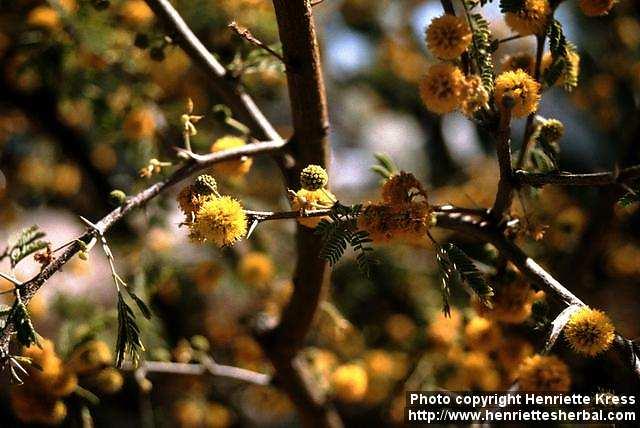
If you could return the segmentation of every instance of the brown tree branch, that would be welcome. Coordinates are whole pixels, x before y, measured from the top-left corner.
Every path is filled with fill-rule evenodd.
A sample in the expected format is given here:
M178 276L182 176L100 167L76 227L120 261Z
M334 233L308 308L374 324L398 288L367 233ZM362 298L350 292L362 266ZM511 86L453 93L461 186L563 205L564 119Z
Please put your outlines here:
M176 42L197 65L208 73L209 81L217 94L223 101L232 110L239 120L249 127L254 137L261 140L279 141L281 137L262 113L250 96L245 93L239 82L230 75L222 64L212 55L195 35L168 0L145 0L157 17L174 37Z
M550 296L557 299L566 306L573 305L585 306L584 302L567 289L550 274L526 254L500 231L496 229L491 220L485 216L474 216L440 211L435 213L438 227L456 231L494 245L502 255L510 261L521 271L524 276L537 285ZM636 376L640 378L640 357L637 349L633 342L616 333L613 351L622 357Z
M276 372L276 378L297 408L304 426L312 427L343 426L339 416L309 375L307 366L296 357L310 328L320 302L328 287L329 271L326 261L318 257L322 246L321 239L313 230L299 225L296 238L297 262L293 277L294 289L291 299L283 309L280 322L275 328L260 335L259 339ZM310 0L273 0L283 55L287 68L288 89L294 133L291 142L290 151L296 163L286 174L289 188L299 189L299 172L310 163L327 167L329 119L319 50Z
M166 373L182 375L192 375L196 376L208 374L212 376L233 379L258 385L269 385L272 378L268 375L237 367L218 364L210 357L205 359L200 363L185 363L154 361L143 361L138 368L128 365L124 366L126 370L134 370L137 376L146 377L146 373Z
M229 160L238 159L244 156L251 156L263 153L270 153L282 149L286 143L283 139L275 142L261 142L202 156L194 156L165 180L156 183L128 199L124 205L113 210L95 224L100 233L104 233L131 211L142 206L162 192L196 172L207 168L214 164ZM26 305L50 277L58 271L76 254L82 249L81 244L77 241L89 242L97 231L89 231L79 237L37 275L19 286L22 302ZM14 320L10 316L6 324L0 332L0 357L4 358L9 355L9 345L11 336L15 331Z
M603 186L630 181L640 178L640 165L635 165L618 171L593 173L584 173L576 174L564 172L535 173L522 170L515 171L515 178L519 184L524 184L536 187L540 187L549 184L565 186Z
M502 220L504 213L508 210L511 205L514 191L513 184L513 173L511 161L511 150L510 139L511 129L510 125L511 117L511 109L506 106L501 110L499 129L496 138L496 150L498 159L500 175L497 192L494 204L491 210L491 215L497 223Z

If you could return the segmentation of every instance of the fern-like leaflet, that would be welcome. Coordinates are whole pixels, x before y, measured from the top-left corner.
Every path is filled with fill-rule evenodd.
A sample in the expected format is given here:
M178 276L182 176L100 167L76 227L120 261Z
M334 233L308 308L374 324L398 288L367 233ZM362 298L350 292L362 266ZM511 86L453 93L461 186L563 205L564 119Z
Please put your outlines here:
M357 221L362 209L362 205L345 206L336 201L329 214L329 220L323 219L316 228L315 233L322 236L322 247L320 253L320 257L328 261L332 267L341 259L348 246L351 246L357 254L356 260L359 270L365 275L369 277L371 266L375 262L371 256L372 248L368 245L372 242L367 231L358 230L357 225Z
M118 331L116 345L116 365L121 368L128 355L134 367L139 364L140 357L140 353L145 351L140 335L140 330L137 324L135 315L132 308L128 305L120 290L118 294L117 310L118 316ZM144 316L148 310L145 304L146 311L143 311ZM136 299L137 304L140 300Z
M14 242L10 242L6 249L0 256L0 260L8 256L13 269L22 260L32 254L40 250L47 248L50 245L49 242L41 240L46 234L44 232L40 231L38 225L34 225L25 229L18 235Z
M472 14L467 13L469 24L472 31L472 43L470 49L470 56L477 66L484 87L487 92L491 92L493 88L494 75L493 74L494 66L491 53L492 47L491 33L489 28L489 24L481 15L476 13Z
M490 298L494 295L493 290L485 280L482 274L463 250L451 243L448 243L438 247L436 255L441 272L443 304L443 312L449 317L450 311L449 299L452 285L462 285L469 294L477 297L481 303L490 308L491 306Z

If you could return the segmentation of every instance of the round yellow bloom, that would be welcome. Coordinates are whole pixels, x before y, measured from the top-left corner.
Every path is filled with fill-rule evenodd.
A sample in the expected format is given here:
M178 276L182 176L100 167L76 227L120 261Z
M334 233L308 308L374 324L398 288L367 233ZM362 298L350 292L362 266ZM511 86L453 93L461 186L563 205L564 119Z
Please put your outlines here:
M122 374L118 370L114 368L105 368L97 373L93 379L92 378L92 382L102 393L109 394L113 394L117 392L122 388L124 381Z
M233 422L233 414L228 408L221 404L213 402L211 402L206 405L204 424L204 428L226 428L231 426Z
M75 373L82 375L100 370L112 364L113 360L112 354L109 345L103 341L99 340L91 340L81 345L74 350L67 364Z
M495 101L499 108L504 109L503 102L506 96L512 98L515 104L512 109L512 115L516 117L523 117L536 111L540 97L540 84L534 80L531 76L522 70L510 71L502 73L496 78L494 96Z
M25 423L32 423L48 425L58 425L66 418L67 412L66 405L61 400L53 399L39 395L20 388L15 388L19 391L12 391L11 396L11 403L12 409L16 417L21 421Z
M411 173L400 171L387 179L382 186L381 193L383 201L388 204L402 204L411 202L416 196L422 196L426 201L427 197L427 193L418 179Z
M318 165L309 165L303 169L300 174L300 179L301 187L306 190L313 191L321 189L327 185L328 181L328 175L325 169Z
M564 329L564 335L568 343L576 352L590 356L594 356L608 349L613 341L614 337L614 327L608 316L604 312L587 307L583 307L574 312L571 316Z
M133 26L143 26L150 23L154 16L153 11L148 6L144 0L126 0L120 7L120 14L125 22Z
M78 167L72 164L66 163L62 163L55 166L52 187L55 192L64 197L70 197L78 193L82 184L82 173Z
M399 380L406 374L407 366L407 362L406 355L399 352L391 352L381 349L373 349L366 352L363 358L368 373L370 378L382 378L386 380Z
M393 341L397 343L404 343L413 339L416 332L416 326L412 319L406 315L402 314L393 314L387 318L384 327L386 332Z
M57 12L52 8L48 6L38 6L31 10L27 16L27 24L34 27L38 27L50 30L53 30L59 28L61 24L59 16Z
M491 321L481 317L473 317L467 324L464 331L466 343L471 348L476 350L489 352L495 349L500 345L501 339L501 332L499 326Z
M500 376L489 356L482 352L474 351L466 354L462 359L458 375L463 384L467 384L469 389L478 389L488 391L492 391L497 390L500 386Z
M546 29L551 10L548 0L525 0L524 6L521 12L515 13L509 12L505 14L505 20L508 26L514 31L523 36L534 34L542 34Z
M247 232L247 219L242 205L236 200L227 196L210 198L203 202L196 214L194 222L189 223L190 235L193 240L202 242L211 241L215 244L221 247L231 245L243 238Z
M612 8L617 1L618 0L580 0L579 5L581 9L584 14L591 17L604 15L608 13Z
M507 372L511 372L519 367L520 363L526 358L534 354L534 347L529 341L515 337L517 338L510 338L507 340L503 340L502 344L497 351L498 360Z
M56 398L68 395L75 390L77 383L77 378L73 372L66 368L63 362L56 353L52 342L46 339L41 341L42 348L35 345L24 349L23 356L32 359L35 364L41 368L41 370L34 367L26 367L29 373L29 377L25 381L24 387L48 396Z
M316 210L331 207L335 202L335 198L332 193L325 189L321 189L313 191L302 189L296 193L296 195L291 202L293 210L301 211L302 210ZM301 217L297 218L298 223L309 228L315 228L323 219L328 218L327 216L321 217L318 216L314 217Z
M517 375L521 391L530 392L565 392L569 391L571 380L569 369L567 365L556 356L544 356L537 354L527 358L520 364Z
M474 302L474 307L480 316L490 319L507 323L515 324L524 322L531 314L531 306L534 294L528 284L518 281L512 281L495 287L495 294L492 299L492 308L489 308L479 302Z
M427 109L435 113L442 114L453 111L459 107L461 103L464 78L462 71L457 67L447 63L440 63L431 66L420 84L420 95Z
M428 49L438 58L449 60L457 58L466 50L472 39L472 34L465 20L450 14L433 19L426 31L426 38Z
M149 108L145 107L132 110L127 116L123 124L123 132L126 137L131 140L141 140L150 138L154 136L156 129L156 125L154 112Z
M368 387L368 376L366 370L358 364L352 363L339 366L332 374L331 381L334 393L339 400L347 402L358 402L365 398Z
M427 328L427 337L436 344L442 346L450 346L454 344L459 335L462 322L462 316L459 310L451 308L449 318L444 313L440 312L432 319Z
M193 428L200 427L205 417L206 412L203 403L197 400L190 398L186 398L174 403L172 411L172 415L178 427L183 428Z
M263 286L272 280L275 274L275 268L271 259L268 255L258 252L250 252L242 257L239 264L238 271L240 278L246 283L253 286Z
M252 158L244 157L237 160L231 160L215 164L213 168L216 173L226 176L233 177L240 177L246 175L249 171L253 162ZM216 140L212 145L210 151L213 153L229 149L241 147L246 145L246 141L241 138L233 136L226 136Z

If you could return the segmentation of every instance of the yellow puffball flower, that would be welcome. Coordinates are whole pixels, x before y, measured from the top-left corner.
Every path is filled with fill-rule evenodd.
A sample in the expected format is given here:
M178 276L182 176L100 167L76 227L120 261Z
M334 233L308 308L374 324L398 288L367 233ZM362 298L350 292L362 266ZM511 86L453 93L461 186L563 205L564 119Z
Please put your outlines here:
M517 376L521 391L530 392L565 392L569 391L571 380L569 369L567 365L556 356L544 356L537 354L527 358L520 364L517 372Z
M133 26L143 26L149 24L154 17L153 11L149 7L144 0L126 0L120 7L119 12L125 22Z
M604 15L608 13L612 8L617 1L618 0L580 0L579 4L580 8L585 15L592 17Z
M97 371L106 367L112 364L113 358L111 350L108 344L100 340L91 340L77 347L72 353L66 365L77 374L81 375Z
M368 376L366 370L360 365L354 363L350 363L339 366L331 375L331 382L335 396L340 400L346 402L357 402L364 399L368 388Z
M474 317L466 324L464 332L465 340L468 346L473 349L488 352L496 349L500 345L501 339L501 332L499 326L491 321L481 317Z
M251 157L244 157L239 159L222 162L214 165L213 169L217 173L221 175L233 177L240 177L246 175L249 171L252 165L253 161ZM240 137L230 136L226 136L216 140L211 146L210 151L213 153L229 149L241 147L246 145L246 141Z
M272 280L275 274L275 267L270 257L264 253L256 252L250 252L242 257L238 266L238 272L242 281L250 285L259 287L265 285Z
M150 138L154 136L156 129L155 115L152 109L147 107L133 109L127 116L123 124L123 132L126 137L131 140L141 140Z
M536 111L540 97L540 84L533 79L529 74L520 69L515 71L508 71L500 74L495 81L494 100L501 110L505 108L503 102L506 96L513 99L514 103L512 110L512 115L516 117L523 117Z
M468 384L470 389L480 389L486 391L496 391L500 386L500 376L493 363L487 354L477 351L473 351L466 354L461 361L458 375L463 384Z
M614 327L608 316L604 312L586 307L579 309L572 314L563 331L565 338L569 344L576 352L590 356L594 356L608 349L615 338Z
M11 391L11 407L16 417L21 421L25 423L33 423L47 425L58 425L67 417L67 408L63 401L44 396L19 388L14 388L19 391Z
M427 73L420 83L420 95L427 109L435 113L442 114L453 111L460 106L462 99L462 93L464 81L464 76L461 70L457 67L448 63L439 63L430 67Z
M27 16L26 20L27 24L34 27L38 27L50 30L53 30L59 28L61 24L59 16L57 11L52 8L48 6L38 6L31 10Z
M25 381L25 387L45 395L56 398L68 395L74 391L77 385L77 378L75 374L66 367L55 351L54 344L50 341L45 339L40 342L41 348L35 345L24 349L23 356L31 358L34 363L42 369L37 369L31 366L26 368L30 375Z
M244 238L247 232L247 220L246 215L242 206L238 201L228 196L221 196L223 197L209 198L202 203L196 214L194 222L189 223L190 235L193 240L201 242L211 241L215 244L221 247L231 245Z
M102 393L109 394L113 394L117 392L122 388L124 381L122 374L118 370L114 368L105 368L97 373L93 379L92 378L92 382Z
M206 405L206 408L204 422L204 428L226 428L231 426L233 422L233 414L228 408L221 404L215 402L211 402Z
M440 311L436 316L432 318L426 330L427 336L433 343L440 346L449 347L454 345L460 333L460 329L462 324L462 316L459 310L451 308L449 317Z
M520 12L515 13L509 12L505 14L505 20L508 26L514 31L523 36L534 34L542 34L546 29L550 15L551 9L548 0L525 0L523 8Z
M325 189L321 189L313 191L302 189L297 192L295 196L291 201L292 209L297 211L304 210L314 210L326 208L330 208L335 202L335 198L332 193ZM315 228L320 223L322 219L329 218L326 216L321 217L317 216L315 217L298 217L297 219L298 223L309 228Z
M302 170L300 174L300 183L302 188L307 190L312 191L318 190L323 188L327 185L328 181L328 175L325 169L318 165L312 165L309 165Z
M478 301L474 301L474 308L479 315L485 318L506 323L515 324L524 322L531 314L531 307L534 295L533 291L528 284L520 281L510 281L495 288L495 294L492 299L492 308L487 307Z
M436 57L448 60L454 59L460 56L468 47L472 39L472 34L465 20L450 14L433 19L426 31L426 40L428 48Z
M504 340L502 344L497 351L498 360L505 370L509 373L511 373L518 368L523 359L534 354L534 348L531 343L523 339L515 337L507 339L509 340Z

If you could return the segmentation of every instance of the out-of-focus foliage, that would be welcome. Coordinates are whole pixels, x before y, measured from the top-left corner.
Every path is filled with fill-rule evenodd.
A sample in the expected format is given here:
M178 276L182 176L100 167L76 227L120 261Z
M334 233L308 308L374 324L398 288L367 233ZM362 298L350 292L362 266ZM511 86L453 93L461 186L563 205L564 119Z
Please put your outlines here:
M558 308L510 266L503 266L494 249L464 236L431 230L436 240L449 243L477 262L466 281L482 299L491 293L477 279L481 273L493 290L492 309L467 296L462 286L450 288L450 317L442 315L441 276L433 243L423 234L388 244L375 239L374 263L365 263L370 238L357 232L346 208L370 200L380 205L377 178L368 168L375 152L388 152L402 170L412 170L428 191L429 203L473 207L491 207L496 192L498 171L488 133L496 126L493 115L480 113L470 121L458 112L436 117L423 106L418 85L430 66L440 62L426 50L425 27L443 13L440 1L327 0L315 7L331 109L333 159L328 188L345 210L327 218L299 219L318 228L329 244L324 254L335 264L328 301L323 304L302 352L319 387L332 396L347 424L403 423L404 390L439 388L488 391L508 389L518 376L533 388L542 385L532 374L539 365L553 368L553 382L542 387L585 392L638 390L636 384L599 360L576 355L565 340L558 341L552 358L535 355L544 345L544 332ZM224 138L245 142L241 127L229 120L203 74L162 29L143 0L0 0L0 254L8 248L0 270L11 271L14 254L26 255L12 274L25 281L42 267L30 256L43 248L34 237L15 247L12 236L37 223L54 249L82 233L77 214L94 220L107 213L109 192L120 188L128 196L167 176L168 166L145 178L138 175L151 161L176 162L173 146L182 146L184 102L191 97L196 115L204 115L190 141L195 152L208 153ZM12 427L24 422L75 423L91 416L97 426L152 423L156 426L280 426L297 422L293 405L281 389L210 377L151 374L143 380L113 368L118 318L110 268L96 248L85 261L75 257L24 309L44 347L23 350L35 363L20 390L3 383L0 420ZM190 243L173 193L160 197L110 232L109 242L122 277L154 313L150 321L137 317L147 360L198 363L206 353L222 363L270 374L274 371L252 334L256 326L278 318L292 291L293 223L265 222L246 240L226 249ZM557 117L565 125L561 141L538 134L526 168L538 170L597 171L639 163L640 11L634 0L620 0L607 16L586 18L576 0L562 2L556 15L570 44L564 44L558 28L552 25L543 77L545 88L536 125ZM625 337L638 337L640 230L636 190L546 187L522 189L513 210L520 223L513 236L526 251L592 307L602 308ZM241 81L285 137L291 133L282 64L226 28L234 20L278 51L276 19L268 0L180 0L173 2L198 37ZM535 55L534 36L491 45L513 35L499 11L499 2L491 2L472 18L473 36L469 56L477 61L482 85L489 91L494 75L511 69L512 59ZM274 162L257 157L252 164L220 165L214 172L220 193L238 198L246 209L282 210L290 208ZM428 203L416 208L421 231L428 229ZM525 119L514 122L513 142L519 145ZM0 292L12 290L11 282L0 278ZM9 306L14 302L11 292L0 295ZM398 172L388 164L386 175Z

